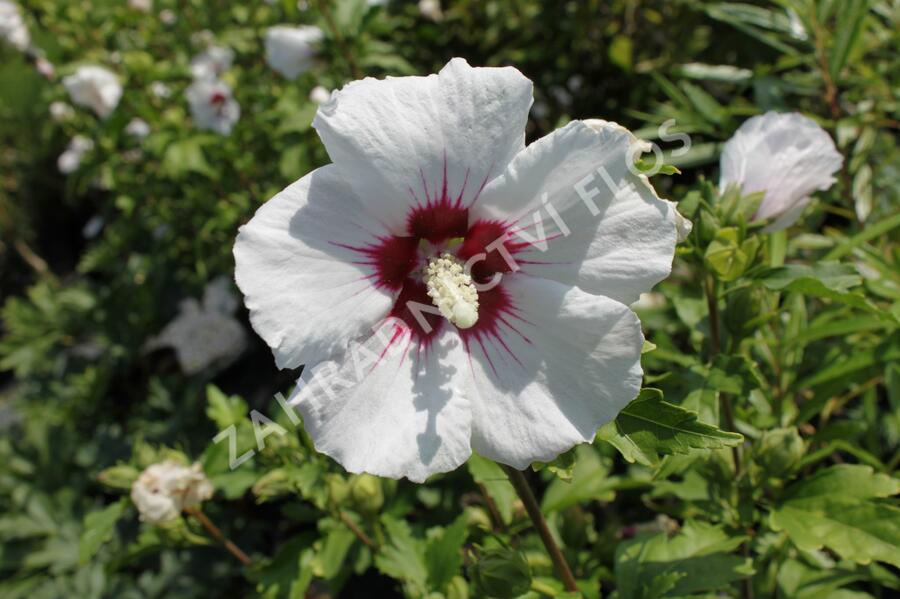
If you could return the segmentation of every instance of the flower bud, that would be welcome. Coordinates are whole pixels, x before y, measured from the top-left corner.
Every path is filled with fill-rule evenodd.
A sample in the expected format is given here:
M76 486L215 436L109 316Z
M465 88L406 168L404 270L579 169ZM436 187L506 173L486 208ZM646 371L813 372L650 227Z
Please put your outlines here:
M758 442L756 453L756 463L771 476L780 477L789 474L802 458L806 451L805 444L795 427L789 427L770 430L765 432Z
M370 515L375 514L382 508L384 501L384 497L380 480L376 477L368 474L362 474L353 477L350 482L350 493L354 506L358 512Z
M485 596L503 599L510 599L518 596L528 591L531 585L531 574L529 565L521 553L512 549L504 548L497 548L483 552L470 568L470 577L474 581L479 596Z

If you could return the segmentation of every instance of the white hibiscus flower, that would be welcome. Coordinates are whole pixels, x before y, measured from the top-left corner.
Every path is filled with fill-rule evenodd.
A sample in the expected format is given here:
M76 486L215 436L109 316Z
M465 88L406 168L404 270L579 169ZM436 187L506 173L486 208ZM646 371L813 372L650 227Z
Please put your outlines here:
M574 122L525 147L525 128L533 84L514 68L474 68L455 58L438 75L365 80L348 84L320 108L313 124L334 163L308 174L268 201L240 231L235 245L236 275L255 329L272 348L279 368L327 360L304 374L292 398L317 446L349 470L417 481L459 467L473 452L518 468L551 459L576 444L588 441L638 393L642 381L640 321L627 306L669 274L676 243L676 212L633 167L629 154L634 139L619 125Z
M123 89L118 79L114 73L100 66L89 65L80 67L75 73L64 78L63 83L75 104L89 108L102 118L107 118L117 106L123 93Z
M217 278L206 286L202 304L191 297L182 302L178 316L164 328L162 332L148 342L147 349L152 350L164 347L173 348L182 371L189 375L195 374L213 365L226 366L242 353L246 345L246 336L244 328L234 317L238 302L231 291L231 282L224 278Z
M295 27L280 25L269 28L266 32L265 41L266 59L270 67L288 79L293 79L310 69L317 51L317 45L323 38L325 34L316 26L301 26Z
M835 181L833 174L841 168L843 159L830 136L813 120L800 114L770 112L747 120L725 144L721 157L720 189L724 191L729 185L738 185L744 195L764 191L764 198L754 218L761 219L776 219L767 229L771 231L786 228L794 223L808 204L812 193L829 189Z
M163 524L177 519L184 508L196 507L213 496L214 489L204 473L200 464L196 463L189 467L174 460L168 460L150 466L144 470L131 486L131 498L139 512L141 520L154 524Z
M0 39L4 39L15 48L21 51L25 51L30 46L30 35L23 19L18 4L6 0L0 0Z
M193 76L197 79L216 79L226 72L231 67L234 57L234 53L230 48L219 46L212 46L192 59L191 64L191 71Z
M240 117L240 106L232 96L232 90L227 84L221 81L212 79L198 79L187 88L186 94L195 124L201 129L211 130L224 135L228 135Z

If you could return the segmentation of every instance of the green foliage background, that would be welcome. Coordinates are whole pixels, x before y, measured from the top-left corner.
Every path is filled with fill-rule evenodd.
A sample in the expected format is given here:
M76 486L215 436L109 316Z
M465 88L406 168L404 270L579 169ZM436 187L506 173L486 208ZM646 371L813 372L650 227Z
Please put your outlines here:
M688 154L667 156L681 174L655 177L654 185L696 223L656 304L639 311L653 349L644 354L647 389L594 441L529 474L542 506L586 597L888 597L900 587L900 481L900 234L900 3L896 0L763 0L745 3L692 0L445 0L441 22L425 19L412 1L370 6L362 0L298 3L158 0L149 16L113 0L25 0L22 9L33 38L62 76L88 61L112 68L126 85L123 101L105 122L80 109L64 123L49 118L49 103L67 98L59 79L44 80L24 55L0 46L0 288L3 298L0 361L0 597L394 597L566 596L502 469L476 456L462 469L419 485L352 475L318 453L272 398L289 390L295 373L279 373L258 337L235 363L184 376L170 351L147 352L145 343L175 317L180 300L201 297L207 282L233 273L231 247L237 228L271 195L328 159L310 124L316 106L307 98L314 85L337 88L361 73L374 76L435 73L453 55L477 65L515 65L535 82L536 103L528 129L529 142L576 117L618 120L649 140L669 118L694 141ZM720 146L746 118L767 110L803 111L831 132L846 160L834 189L820 195L792 230L770 235L747 223L753 200L715 192ZM218 492L203 510L254 559L242 567L190 517L163 528L140 524L126 491L139 469L172 453L200 460ZM233 86L244 115L229 138L196 130L182 93L190 81L189 59L203 49L202 30L236 51L236 62L223 78ZM281 23L319 24L327 34L315 69L288 83L265 64L262 43L264 28ZM264 449L234 472L228 469L227 444L211 442L217 431L235 424L240 452L256 447L250 409L270 416L289 433L268 435ZM63 177L55 161L75 133L97 143L77 172ZM151 135L140 143L123 132L135 115L150 123ZM96 215L105 223L98 236L86 239L81 229ZM155 80L172 87L171 99L155 98L148 90ZM175 11L172 26L157 18L161 9Z

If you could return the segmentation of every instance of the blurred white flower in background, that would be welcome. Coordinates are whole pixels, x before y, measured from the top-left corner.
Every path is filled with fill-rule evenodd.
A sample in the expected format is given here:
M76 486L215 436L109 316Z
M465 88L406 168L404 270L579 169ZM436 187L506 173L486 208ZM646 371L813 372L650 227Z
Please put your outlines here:
M146 345L149 351L169 346L174 349L181 369L187 375L195 374L212 365L225 366L238 357L246 346L246 334L241 324L232 316L238 305L238 300L232 292L230 279L221 277L212 281L206 286L202 304L193 298L186 299L181 303L179 315Z
M66 150L58 157L57 165L60 171L65 174L69 174L75 171L80 167L83 156L94 148L94 143L91 139L77 134L69 143Z
M4 39L15 48L21 51L25 51L29 46L30 42L30 35L23 19L18 5L7 0L0 0L0 38Z
M89 108L102 118L107 118L117 106L123 93L123 89L116 75L112 72L102 67L93 65L78 67L75 73L64 78L63 83L75 104Z
M280 25L269 28L266 32L265 43L266 59L270 67L289 79L293 79L310 69L317 51L316 45L324 38L324 33L316 26L301 26L295 27Z
M171 89L164 83L160 81L154 81L150 87L151 94L155 97L161 99L165 99L171 97Z
M331 92L326 88L322 86L315 86L311 91L309 97L311 101L315 103L320 105L325 103L329 100L331 96Z
M170 26L174 24L177 20L177 15L170 9L163 9L159 14L160 21L165 25Z
M418 9L422 16L435 21L440 21L443 17L443 13L441 8L441 4L439 0L419 0Z
M720 190L724 192L731 185L737 185L744 195L760 192L765 194L755 216L756 219L776 219L766 230L773 231L783 229L793 224L808 204L812 193L829 189L835 181L833 174L841 168L843 159L830 136L813 120L800 114L768 112L748 119L725 144L720 161Z
M67 103L60 101L55 101L50 104L49 109L50 115L55 121L59 122L67 120L74 115L74 109Z
M125 128L125 132L129 135L139 139L142 139L148 136L151 130L149 124L142 119L136 117L131 120Z
M231 87L221 81L208 79L199 79L189 86L186 93L192 116L196 124L200 129L211 130L224 135L228 135L240 117L240 105L233 99Z
M82 229L82 236L86 239L92 239L99 235L105 224L105 219L99 215L94 215L86 222Z
M144 470L131 486L131 498L139 512L141 520L153 524L162 524L173 521L179 517L183 509L197 507L204 501L210 499L215 491L205 475L200 464L196 463L189 467L171 459L150 466Z
M190 68L193 76L198 79L216 79L226 72L231 67L234 57L234 52L229 48L221 46L212 46L192 59Z
M128 5L130 8L144 12L150 12L153 7L153 0L129 0Z

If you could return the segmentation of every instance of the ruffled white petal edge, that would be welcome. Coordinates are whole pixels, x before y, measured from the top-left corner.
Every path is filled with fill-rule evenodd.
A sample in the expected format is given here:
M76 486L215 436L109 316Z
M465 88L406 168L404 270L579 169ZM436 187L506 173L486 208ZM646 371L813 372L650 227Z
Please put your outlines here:
M380 232L377 223L369 221L356 196L332 165L316 170L288 187L263 205L249 223L241 227L234 248L236 281L244 295L253 328L272 349L279 368L293 368L310 361L315 362L343 353L350 341L368 332L390 309L392 301L389 293L376 288L373 268L361 262L359 253L351 249L372 243Z
M532 102L532 83L514 68L472 68L464 59L454 58L437 75L364 80L353 82L333 94L329 101L320 106L313 123L334 163L363 200L364 206L394 233L404 234L410 210L417 206L444 202L468 205L477 197L484 184L503 170L511 159L524 147L524 134L528 111Z
M660 199L646 177L634 167L634 160L647 146L618 124L595 120L590 122L575 121L534 142L513 159L503 175L490 183L470 213L470 219L496 219L517 223L510 238L515 243L527 242L525 251L517 256L523 272L573 285L591 293L604 295L628 305L670 273L676 243L690 231L690 223L678 213L673 203Z

